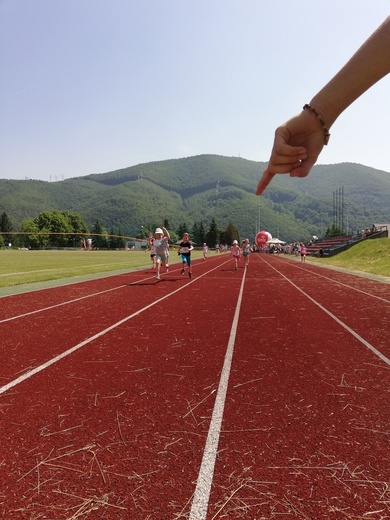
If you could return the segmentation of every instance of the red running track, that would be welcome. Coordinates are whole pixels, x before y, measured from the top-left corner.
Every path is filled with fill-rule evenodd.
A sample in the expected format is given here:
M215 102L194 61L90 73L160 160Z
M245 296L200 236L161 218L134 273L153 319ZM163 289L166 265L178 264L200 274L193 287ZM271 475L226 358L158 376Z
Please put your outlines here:
M1 448L0 504L4 519L184 519L195 520L224 518L267 519L291 518L312 519L381 519L390 518L389 453L390 285L273 255L251 255L249 268L235 271L228 255L217 255L204 262L194 261L194 279L183 277L177 264L157 282L150 269L76 284L0 298L1 370L0 376Z

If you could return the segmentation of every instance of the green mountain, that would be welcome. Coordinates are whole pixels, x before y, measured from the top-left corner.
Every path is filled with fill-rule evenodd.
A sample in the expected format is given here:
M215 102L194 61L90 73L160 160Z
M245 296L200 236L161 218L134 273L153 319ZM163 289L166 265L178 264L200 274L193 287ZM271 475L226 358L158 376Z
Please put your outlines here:
M277 175L262 197L255 196L254 191L266 163L251 161L240 158L210 155L192 157L147 163L111 172L68 179L59 182L0 180L0 213L6 211L17 231L24 219L33 218L41 211L67 210L77 212L91 228L97 219L107 230L121 228L126 235L133 236L139 232L142 227L160 225L167 218L173 230L184 222L190 227L202 220L206 228L213 217L220 228L224 228L231 222L239 229L241 236L253 237L260 228L268 231L273 235L289 241L306 239L312 235L322 235L333 222L333 193L343 187L344 193L344 223L351 230L366 228L376 222L390 222L390 173L353 163L314 166L309 176L304 179L291 178L287 175Z

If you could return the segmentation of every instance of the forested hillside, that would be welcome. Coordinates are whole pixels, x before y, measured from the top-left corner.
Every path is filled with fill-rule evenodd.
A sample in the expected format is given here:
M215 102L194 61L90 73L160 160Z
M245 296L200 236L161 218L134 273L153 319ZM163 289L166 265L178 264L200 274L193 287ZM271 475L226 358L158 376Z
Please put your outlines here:
M0 180L0 213L5 211L12 221L14 230L18 230L23 220L33 218L42 211L66 210L78 213L90 227L98 220L107 230L121 228L126 235L134 236L141 228L158 225L167 219L173 229L185 222L190 229L194 223L202 221L207 227L213 217L222 229L232 222L237 227L241 235L253 238L260 227L288 241L306 239L312 235L323 235L328 227L332 225L333 213L333 192L343 186L345 201L345 219L350 230L366 227L374 222L390 222L390 173L351 163L315 166L306 179L293 179L288 176L277 175L262 197L254 196L254 190L265 164L238 158L209 155L191 157L143 164L111 172L69 179L58 182Z

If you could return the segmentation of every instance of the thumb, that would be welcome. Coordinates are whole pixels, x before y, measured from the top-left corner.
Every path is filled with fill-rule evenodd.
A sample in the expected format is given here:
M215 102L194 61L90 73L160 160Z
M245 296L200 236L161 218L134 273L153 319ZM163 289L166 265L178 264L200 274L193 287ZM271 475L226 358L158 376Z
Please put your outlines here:
M298 177L302 178L307 176L311 170L316 161L316 158L311 157L313 158L308 158L300 162L292 169L290 173L290 177Z

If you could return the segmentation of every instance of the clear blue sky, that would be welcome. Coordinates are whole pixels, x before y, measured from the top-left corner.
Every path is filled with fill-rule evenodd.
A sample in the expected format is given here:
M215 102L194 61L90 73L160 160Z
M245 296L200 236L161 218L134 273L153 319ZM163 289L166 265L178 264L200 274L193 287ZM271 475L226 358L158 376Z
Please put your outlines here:
M297 112L341 67L390 12L387 0L183 0L0 0L0 178L55 180L115 170L141 163L204 154L236 156L258 161L268 161L275 127ZM350 107L334 124L329 145L320 156L319 164L355 162L390 172L389 136L390 106L390 76L387 76Z

